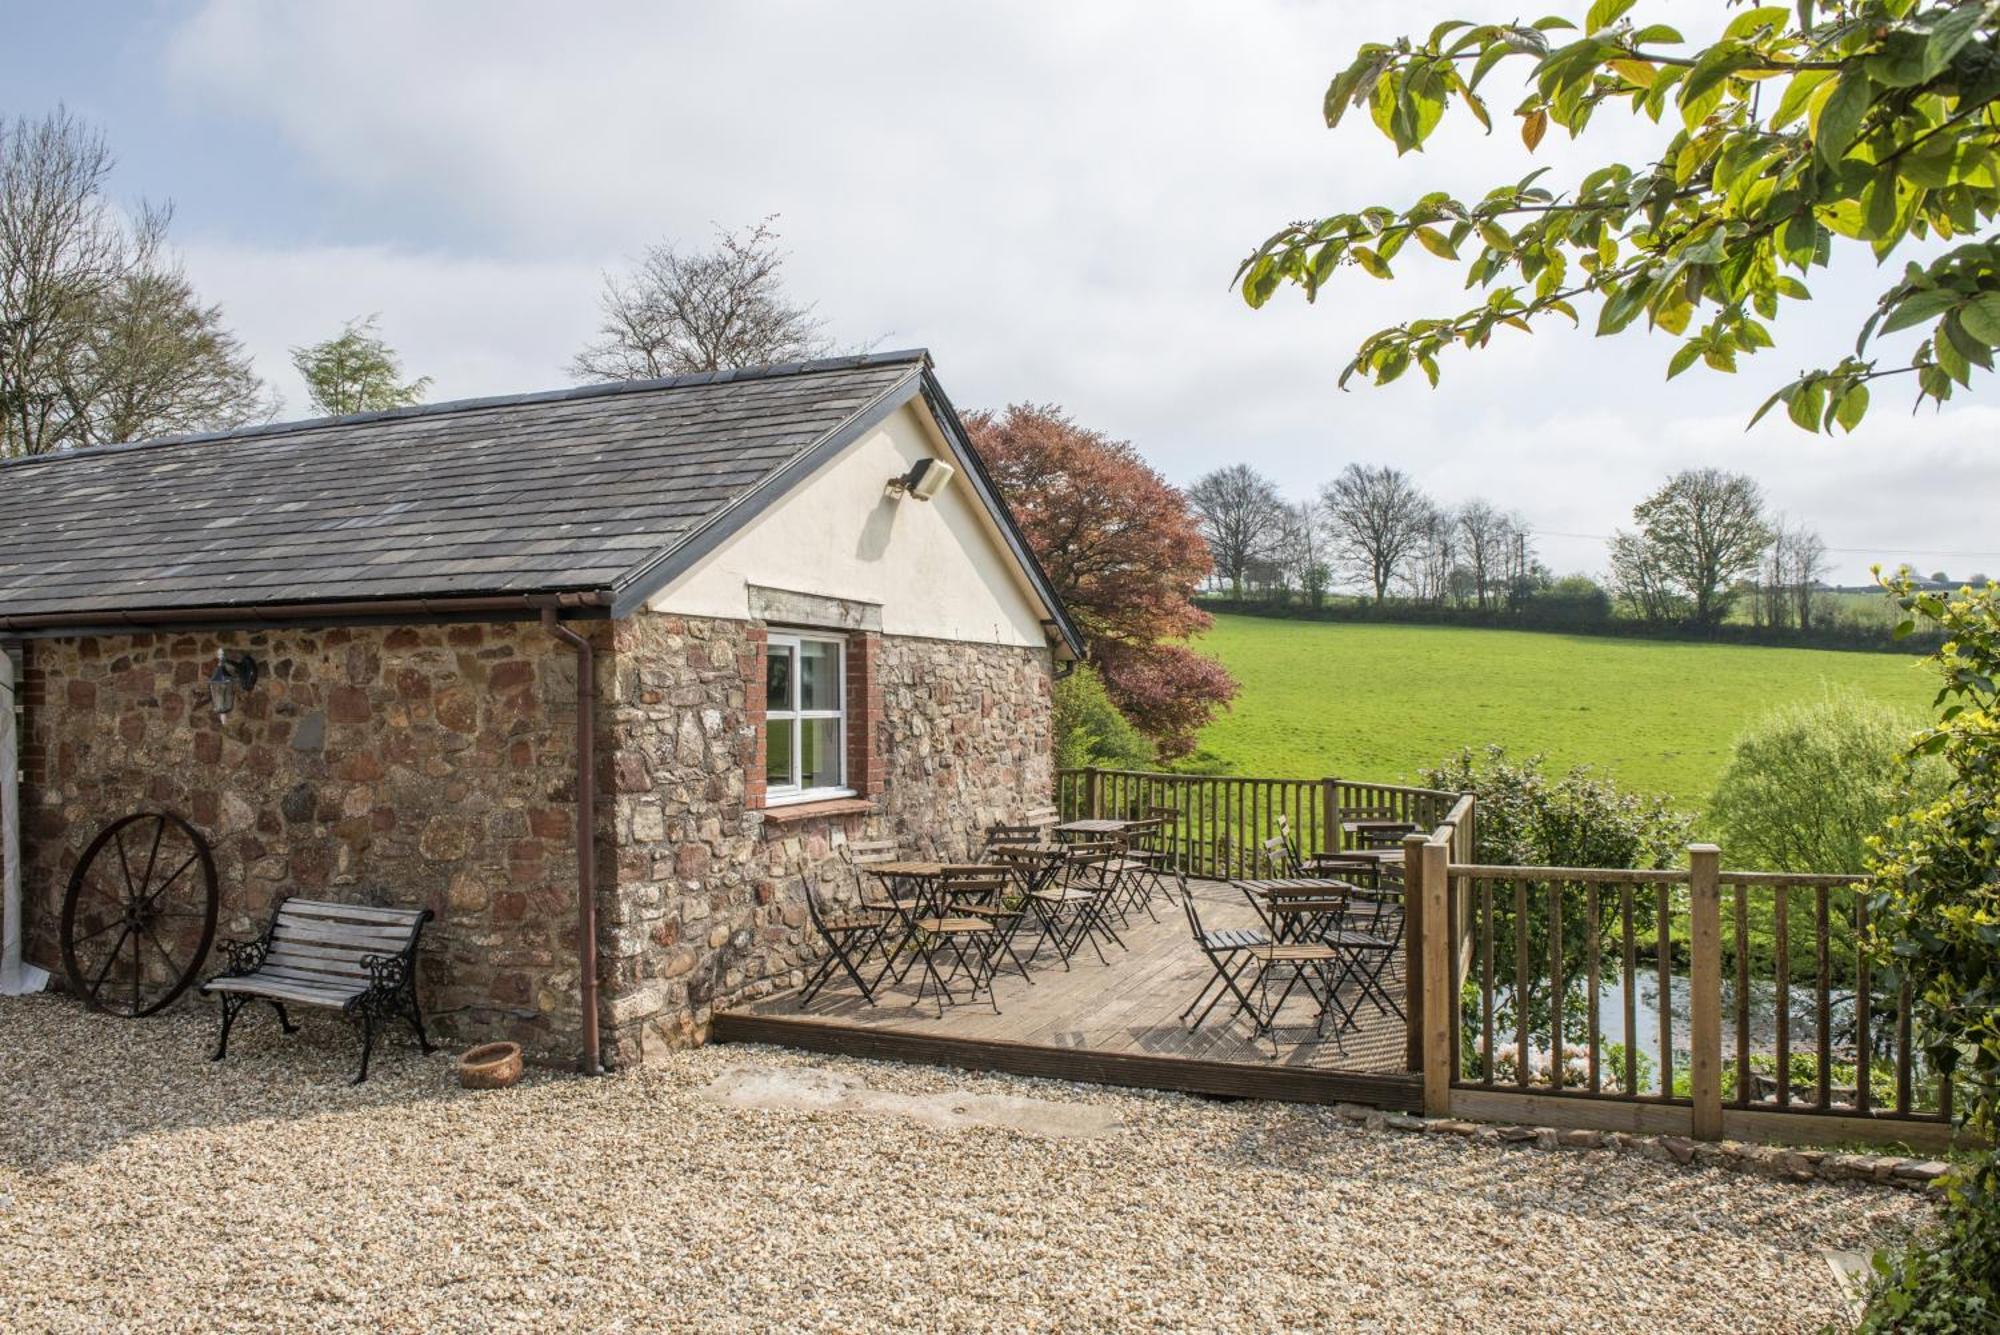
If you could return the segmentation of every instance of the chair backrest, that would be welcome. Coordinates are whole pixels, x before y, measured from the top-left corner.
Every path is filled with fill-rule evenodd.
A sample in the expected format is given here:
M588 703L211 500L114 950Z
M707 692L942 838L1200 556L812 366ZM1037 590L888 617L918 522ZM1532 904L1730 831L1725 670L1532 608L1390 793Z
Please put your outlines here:
M841 855L848 864L856 867L898 860L899 855L899 845L893 840L849 840L841 846Z
M407 957L416 950L422 926L434 916L430 909L398 909L289 898L279 902L268 930L263 969L288 971L310 982L324 974L326 982L367 981L372 975L367 959Z
M955 897L993 899L1006 891L1011 879L1006 869L1000 867L986 868L955 867L945 869L938 878L937 887L940 893L947 898Z
M1261 848L1264 855L1282 874L1287 876L1299 874L1299 861L1289 843L1282 835L1278 835L1262 840Z
M1015 846L1031 846L1041 843L1042 829L1032 824L1013 825L997 823L988 827L985 833L985 847L989 852L1002 845Z
M1028 810L1024 816L1024 823L1039 830L1044 829L1059 822L1060 816L1056 808L1049 806L1040 806Z

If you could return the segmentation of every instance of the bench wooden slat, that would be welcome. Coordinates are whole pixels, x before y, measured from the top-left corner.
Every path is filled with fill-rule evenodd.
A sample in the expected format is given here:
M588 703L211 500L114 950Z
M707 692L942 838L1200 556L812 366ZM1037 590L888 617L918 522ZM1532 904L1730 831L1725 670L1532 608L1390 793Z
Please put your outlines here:
M385 954L396 954L408 944L411 934L406 931L375 933L362 929L346 929L315 924L303 926L281 919L273 940L294 940L309 944L364 948Z
M303 958L355 963L371 953L382 953L370 947L305 942L293 937L280 937L273 939L272 951L284 951Z
M297 930L337 930L368 934L388 939L406 940L414 929L415 923L378 923L363 921L344 921L317 915L296 913L288 906L280 910L279 922L291 924Z
M234 992L263 997L338 1007L367 990L367 985L359 981L349 984L313 984L293 980L251 974L243 976L223 977L210 981L206 990L214 992Z
M259 970L283 970L302 974L347 979L359 979L366 981L372 977L371 972L356 961L351 962L308 959L273 950L266 957Z
M372 985L369 978L346 975L331 975L277 967L260 969L253 977L271 981L310 987L317 989L331 989L346 993Z
M318 917L353 920L358 923L367 923L401 927L407 929L414 927L423 910L346 904L333 902L290 899L284 903L284 911Z

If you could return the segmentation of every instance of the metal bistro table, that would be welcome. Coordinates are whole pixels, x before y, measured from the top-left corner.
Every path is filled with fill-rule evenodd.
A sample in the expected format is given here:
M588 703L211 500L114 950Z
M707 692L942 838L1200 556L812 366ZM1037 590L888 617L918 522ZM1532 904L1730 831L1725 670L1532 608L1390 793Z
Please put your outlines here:
M1144 822L1133 820L1101 818L1074 820L1055 826L1053 831L1054 835L1074 838L1115 838L1126 834Z

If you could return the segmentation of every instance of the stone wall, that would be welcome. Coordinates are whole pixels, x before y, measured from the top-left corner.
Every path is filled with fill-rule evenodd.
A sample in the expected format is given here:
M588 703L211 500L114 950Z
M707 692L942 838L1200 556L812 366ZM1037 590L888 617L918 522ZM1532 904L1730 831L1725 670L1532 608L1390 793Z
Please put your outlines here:
M894 838L913 854L964 855L978 846L984 827L1052 800L1049 651L881 636L867 644L869 769L877 777L864 810L804 817L781 808L759 809L744 779L758 757L764 626L750 622L645 614L618 624L611 736L618 884L605 905L607 1059L629 1064L654 1046L701 1042L714 1010L799 983L805 960L814 953L799 878L810 873L834 898L853 894L853 879L837 852L849 838Z
M59 969L55 937L63 886L86 843L109 821L143 808L180 812L212 840L223 897L222 936L255 937L281 894L433 909L419 979L438 1033L456 1043L511 1037L541 1060L573 1062L580 1020L575 949L574 654L531 623L57 638L30 642L23 803L29 959ZM764 629L759 623L648 614L598 627L601 1014L607 1063L639 1061L648 1047L702 1042L713 1009L798 984L813 953L799 878L811 872L836 899L856 888L838 849L849 838L896 838L910 854L960 857L978 846L984 826L1051 802L1050 657L1047 651L879 636L856 648L855 772L869 788L865 809L814 815L760 806L746 779L758 762ZM205 683L219 643L253 655L264 676L224 725L210 711Z
M419 969L424 999L440 1033L453 1041L512 1037L541 1057L573 1061L579 1012L575 948L574 757L575 658L531 623L90 637L30 642L23 809L30 958L52 969L60 964L54 938L63 888L80 851L105 823L143 807L180 812L212 840L224 902L219 935L246 937L260 933L275 896L290 894L434 909ZM205 684L219 643L252 653L263 676L224 725L211 713Z

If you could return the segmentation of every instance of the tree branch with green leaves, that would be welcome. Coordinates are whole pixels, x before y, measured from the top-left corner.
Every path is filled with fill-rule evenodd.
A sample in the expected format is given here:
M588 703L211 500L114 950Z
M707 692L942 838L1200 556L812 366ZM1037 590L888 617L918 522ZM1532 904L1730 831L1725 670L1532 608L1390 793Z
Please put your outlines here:
M1501 328L1529 332L1551 315L1613 335L1643 322L1681 340L1666 365L1669 380L1698 362L1725 373L1774 341L1769 326L1785 303L1811 299L1804 277L1829 263L1838 243L1865 243L1879 261L1913 238L1960 242L1928 263L1909 263L1861 323L1853 354L1785 382L1750 421L1780 406L1805 430L1853 430L1869 408L1871 382L1912 375L1917 403L1943 402L1993 365L2000 334L2000 116L2000 0L1871 0L1741 8L1714 43L1694 47L1673 28L1630 18L1636 0L1595 0L1581 29L1561 16L1524 24L1441 23L1424 38L1365 45L1327 89L1324 112L1330 128L1361 107L1401 153L1420 150L1455 105L1492 131L1489 79L1505 64L1522 71L1527 92L1513 111L1530 152L1553 124L1580 138L1600 108L1620 109L1671 132L1650 164L1604 163L1565 189L1544 182L1547 167L1473 200L1433 191L1403 209L1377 205L1286 225L1242 262L1235 281L1249 304L1260 307L1288 283L1312 299L1350 268L1387 281L1407 244L1464 269L1466 288L1485 294L1469 309L1409 320L1365 337L1339 379L1391 383L1415 365L1435 386L1446 349L1484 347ZM1908 364L1890 364L1877 349L1882 336L1923 328Z

